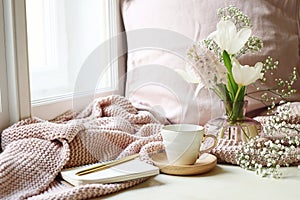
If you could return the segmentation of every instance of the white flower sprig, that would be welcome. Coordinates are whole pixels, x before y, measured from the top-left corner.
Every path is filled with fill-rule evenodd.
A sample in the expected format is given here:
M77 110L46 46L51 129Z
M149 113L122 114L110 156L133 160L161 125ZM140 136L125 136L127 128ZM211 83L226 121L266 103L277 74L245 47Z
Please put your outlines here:
M272 137L263 139L259 138L252 138L249 143L245 143L241 148L237 155L237 161L239 165L246 169L254 170L259 174L263 176L271 176L277 178L281 177L280 166L287 166L299 162L300 148L300 125L291 123L289 104L286 104L287 107L280 107L276 112L272 112L276 105L281 101L286 102L288 97L297 92L292 87L296 79L296 67L287 80L276 77L272 80L270 89L266 87L267 79L271 79L278 66L278 62L269 57L263 62L258 62L253 66L241 65L238 60L239 57L247 53L256 53L260 51L263 46L262 40L251 33L252 24L250 18L234 6L229 6L218 10L219 21L214 32L210 34L207 39L189 49L188 55L193 63L191 72L197 76L194 80L198 78L200 83L213 90L221 99L224 103L226 110L226 115L232 124L242 119L243 115L240 102L244 102L244 96L260 101L268 108L270 114L275 115L269 117L263 128L265 135L271 135ZM255 91L247 91L247 85L253 84L257 90Z
M283 103L289 101L286 99L297 92L297 90L293 88L293 84L294 84L297 78L297 74L296 69L294 66L293 70L287 80L283 80L282 78L274 78L274 86L272 87L265 87L267 80L266 76L268 75L270 80L270 77L274 76L276 70L277 70L279 62L277 61L273 61L273 59L269 56L263 63L262 74L263 72L263 77L257 82L256 82L252 84L256 87L256 91L250 92L249 91L246 95L250 98L257 100L264 104L270 111L274 108L279 101ZM257 94L260 94L261 98L257 98ZM272 114L273 113L269 112L268 114Z
M294 68L289 77L285 80L274 76L274 80L269 80L275 73L278 67L279 61L274 61L269 55L265 61L256 63L253 67L247 65L241 66L237 60L240 56L249 52L252 53L256 53L260 51L263 46L263 41L259 38L251 34L252 23L250 18L239 9L233 6L230 6L223 8L218 9L218 16L220 20L217 25L217 30L210 34L208 38L202 41L202 45L213 52L228 69L227 63L224 58L224 50L229 53L232 65L232 69L227 71L232 71L233 77L229 77L229 83L237 82L243 86L253 84L257 90L253 91L246 91L238 96L241 101L243 96L259 101L271 110L283 99L286 103L289 97L297 92L293 87L293 86L297 78L296 68ZM236 90L229 87L231 84L226 85L229 91L229 94L235 94ZM193 53L190 52L198 49L194 48L189 51L189 57L193 59ZM266 83L271 81L274 86L265 88ZM203 74L203 79L206 79L205 74ZM253 77L243 75L246 74L253 76ZM232 97L230 101L234 101ZM230 81L231 78L235 81ZM216 85L220 83L215 82ZM223 91L220 89L219 93ZM244 72L241 71L242 67Z
M263 130L266 138L258 138L260 137L252 138L248 143L244 143L242 147L237 154L237 163L242 167L246 169L254 171L263 177L269 176L274 178L278 178L282 177L281 166L289 166L298 162L300 158L300 149L296 149L300 146L300 124L291 122L291 120L296 116L291 115L291 103L286 103L286 104L279 106L274 114L274 115L268 117L263 127Z
M231 27L226 30L230 30L229 34L228 39L223 42L229 45L225 45L230 47L232 45L236 47L242 47L237 51L232 51L235 58L239 58L240 56L245 54L249 52L253 53L258 52L262 49L263 45L263 41L259 38L254 35L251 35L251 31L252 25L251 19L246 15L239 9L233 6L230 6L218 9L217 15L222 20L218 23L222 23L216 27L221 26L222 27ZM221 60L222 58L222 50L221 46L226 49L224 45L214 40L216 32L213 32L208 39L203 40L203 44L209 49L213 51ZM223 30L219 29L219 33L224 32L224 28ZM235 44L228 44L231 41L234 41ZM236 39L238 40L233 40L233 35ZM223 39L219 39L219 41L223 41ZM223 22L226 21L226 23ZM223 36L224 39L224 34Z
M237 159L237 163L243 168L248 170L255 171L259 175L263 177L269 176L273 178L281 178L282 176L281 167L283 166L287 167L291 164L297 163L300 158L300 152L296 149L296 145L300 143L300 137L297 136L291 141L287 143L286 139L278 139L274 141L270 140L261 140L261 138L255 137L257 138L252 138L249 142L244 144L241 149L238 153Z
M238 60L238 57L249 52L253 53L260 51L263 46L262 40L257 37L252 35L252 24L250 18L237 8L233 6L218 9L218 15L220 19L216 26L216 30L209 35L207 39L203 40L199 45L193 45L193 47L189 49L188 54L189 58L193 61L194 65L192 66L199 75L200 82L206 87L212 89L226 105L226 114L231 124L233 124L243 118L242 108L240 102L244 102L246 96L260 101L265 105L271 104L271 108L273 108L279 98L284 98L290 96L294 92L291 87L295 79L284 81L280 79L275 79L279 81L276 87L255 91L250 91L249 93L247 86L254 84L265 83L266 81L265 75L268 70L276 69L278 63L268 62L273 60L268 58L265 63L261 62L257 62L254 66L245 65L241 65ZM213 52L219 60L218 64L210 64L213 62L206 62L206 64L210 70L203 70L203 63L199 63L199 52L204 51L205 48ZM226 68L226 81L224 82L224 78L220 78L217 68ZM202 54L207 60L212 60L213 57ZM257 98L257 93L261 93L261 98ZM287 90L282 88L288 86ZM206 80L210 80L208 85ZM272 96L268 94L272 92Z
M292 110L291 109L291 104L292 103L288 102L285 104L277 107L277 108L273 113L273 115L270 115L263 128L264 133L270 135L268 136L273 136L278 134L279 133L282 135L287 136L300 135L300 124L290 123L289 121L295 117L291 115Z
M187 54L189 58L193 59L193 64L189 65L187 70L187 74L189 72L193 72L188 76L195 76L195 80L196 79L200 80L201 84L202 82L206 88L213 88L218 84L222 84L220 83L226 84L227 77L227 71L225 67L219 60L215 55L215 54L207 49L202 47L202 45L193 45L189 50Z

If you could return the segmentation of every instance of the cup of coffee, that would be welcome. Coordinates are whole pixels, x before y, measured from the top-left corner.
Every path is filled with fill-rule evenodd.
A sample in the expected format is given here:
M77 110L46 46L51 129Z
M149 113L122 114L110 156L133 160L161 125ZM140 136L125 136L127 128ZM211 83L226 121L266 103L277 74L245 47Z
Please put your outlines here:
M162 128L161 133L163 139L163 143L168 161L169 164L174 165L190 165L194 164L201 154L208 152L212 149L217 145L217 140L216 136L209 134L204 134L204 127L199 125L187 124L175 124L171 125L167 125ZM214 142L211 146L203 150L200 150L202 143L208 138L212 138Z

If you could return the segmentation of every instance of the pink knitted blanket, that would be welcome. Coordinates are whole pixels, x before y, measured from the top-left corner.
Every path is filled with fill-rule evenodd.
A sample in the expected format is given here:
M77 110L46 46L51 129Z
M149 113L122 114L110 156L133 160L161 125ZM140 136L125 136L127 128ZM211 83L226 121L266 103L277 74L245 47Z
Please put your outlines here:
M93 184L74 187L69 187L61 183L57 178L60 171L65 168L114 159L136 153L141 152L148 152L146 144L161 140L159 132L164 119L160 118L152 112L143 110L137 110L126 98L119 96L109 96L109 97L97 99L79 114L67 113L50 122L34 118L23 120L3 131L1 144L4 151L0 155L0 199L84 199L96 197L118 191L135 185L145 180L143 179L114 184Z
M136 109L126 98L119 96L111 96L94 100L87 108L78 114L71 112L66 113L51 121L46 121L35 118L25 119L4 130L1 137L1 144L4 151L0 155L0 199L84 199L93 198L119 191L123 189L131 187L140 183L148 179L139 179L122 183L108 184L91 184L74 187L69 187L60 182L58 178L59 172L64 168L72 167L76 166L119 158L133 154L139 153L144 161L151 162L148 154L163 149L162 145L160 131L162 125L168 122L156 113L150 110ZM229 140L220 139L217 147L210 152L217 156L219 162L237 164L237 152L242 148L241 143ZM300 124L300 102L293 110L296 117L292 119L292 123ZM299 159L292 156L293 153L300 154L300 144L291 155L282 159L289 159L290 163L299 163ZM257 119L263 124L267 117L258 117ZM258 154L257 160L261 159ZM260 161L264 164L263 160Z

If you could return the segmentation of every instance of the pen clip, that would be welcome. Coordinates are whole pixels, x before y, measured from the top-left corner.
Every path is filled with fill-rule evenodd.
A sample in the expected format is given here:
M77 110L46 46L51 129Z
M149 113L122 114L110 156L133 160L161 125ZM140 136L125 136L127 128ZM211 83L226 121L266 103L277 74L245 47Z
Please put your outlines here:
M91 173L102 170L109 168L122 163L126 162L135 158L139 156L139 154L134 154L120 159L111 161L106 163L101 164L79 171L76 173L74 174L79 176Z

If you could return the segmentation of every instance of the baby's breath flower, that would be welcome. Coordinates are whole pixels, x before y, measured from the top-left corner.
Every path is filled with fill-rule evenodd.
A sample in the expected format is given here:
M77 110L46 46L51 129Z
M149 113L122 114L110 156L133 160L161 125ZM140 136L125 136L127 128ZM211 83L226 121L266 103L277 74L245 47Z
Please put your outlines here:
M291 103L286 103L282 105L277 107L272 116L269 116L263 127L264 135L269 135L269 136L281 134L283 137L282 139L268 140L262 141L259 137L253 138L247 143L244 143L241 149L238 153L237 160L240 166L246 169L255 171L259 175L263 177L270 176L268 177L279 178L283 175L280 168L282 166L289 166L295 162L295 159L300 159L300 152L296 150L300 143L300 129L295 128L299 124L292 124L287 120L292 118L291 113ZM245 160L250 163L248 165L242 160Z
M239 29L243 27L252 27L252 23L250 18L246 15L239 9L237 7L231 6L227 6L229 7L220 8L217 13L219 18L226 20L230 20L234 22L235 24Z

